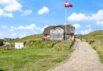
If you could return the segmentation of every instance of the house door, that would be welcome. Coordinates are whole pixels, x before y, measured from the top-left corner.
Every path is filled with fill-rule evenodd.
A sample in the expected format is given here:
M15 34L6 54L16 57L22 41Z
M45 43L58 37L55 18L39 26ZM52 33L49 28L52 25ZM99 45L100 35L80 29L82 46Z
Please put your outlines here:
M53 40L63 40L64 30L61 28L56 28L51 30L50 31L50 39Z

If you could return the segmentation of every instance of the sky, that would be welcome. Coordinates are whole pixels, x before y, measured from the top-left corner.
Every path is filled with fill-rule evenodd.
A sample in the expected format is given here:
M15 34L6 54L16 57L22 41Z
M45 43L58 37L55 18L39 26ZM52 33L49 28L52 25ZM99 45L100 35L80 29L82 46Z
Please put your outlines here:
M52 25L64 25L65 23L65 13L64 0L0 0L0 38L21 38L29 35L36 34L41 34L46 27ZM76 34L88 34L90 32L97 30L103 30L103 0L66 0L74 6L71 8L66 8L67 15L66 16L67 24L72 24L76 29Z

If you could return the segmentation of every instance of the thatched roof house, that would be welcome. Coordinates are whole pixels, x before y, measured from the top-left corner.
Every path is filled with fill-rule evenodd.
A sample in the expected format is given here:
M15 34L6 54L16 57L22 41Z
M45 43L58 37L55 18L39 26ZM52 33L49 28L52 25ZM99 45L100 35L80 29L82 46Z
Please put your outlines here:
M75 31L75 27L74 27L71 25L59 25L55 26L49 26L46 28L45 28L43 33L45 38L47 38L53 40L57 40L70 39L70 37L74 35Z

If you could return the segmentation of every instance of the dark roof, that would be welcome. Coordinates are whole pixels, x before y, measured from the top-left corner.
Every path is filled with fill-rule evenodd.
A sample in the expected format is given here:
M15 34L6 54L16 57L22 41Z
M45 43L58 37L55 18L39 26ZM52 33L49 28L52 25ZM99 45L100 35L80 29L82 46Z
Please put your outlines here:
M75 27L69 24L67 25L61 25L53 26L49 26L46 28L44 30L43 34L45 35L49 35L50 34L50 30L53 29L57 28L61 28L65 30L65 26L66 28L66 29L65 33L68 34L74 34L75 32Z

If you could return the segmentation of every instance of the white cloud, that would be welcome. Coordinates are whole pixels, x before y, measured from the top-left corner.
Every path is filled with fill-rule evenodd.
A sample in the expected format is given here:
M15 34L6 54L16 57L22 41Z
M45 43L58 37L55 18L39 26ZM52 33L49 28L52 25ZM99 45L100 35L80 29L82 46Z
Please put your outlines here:
M0 10L0 16L11 17L13 17L12 13L7 13L3 11L5 10L1 9Z
M95 21L102 20L103 20L103 10L99 10L99 11L91 16L91 20L97 20Z
M3 39L4 38L2 34L0 32L0 39Z
M78 21L87 20L88 18L85 14L79 13L80 14L74 13L72 13L68 18L69 21Z
M48 25L44 25L46 26L42 27L41 31L43 32L46 27L48 27Z
M0 15L1 17L4 11L2 10L4 9L0 9Z
M5 32L0 32L0 39L3 39L7 37L5 36L7 36Z
M13 17L13 12L17 11L21 11L22 5L16 0L0 0L0 4L4 6L0 9L0 16L11 17Z
M11 17L12 19L13 15L12 13L4 13L3 16L7 17Z
M10 37L14 38L18 38L16 37L20 38L24 37L31 34L26 33L17 33L17 31L21 32L20 31L22 32L22 30L25 31L29 32L32 31L32 34L37 34L36 30L37 32L37 30L41 31L41 28L36 26L36 24L29 24L31 25L26 25L16 26L18 27L11 26L10 30L12 33L11 32Z
M1 5L2 4L6 4L10 3L11 0L0 0Z
M42 15L48 13L50 12L48 11L50 11L48 7L45 6L43 7L38 11L38 15Z
M25 10L23 14L23 16L30 15L32 12L32 10Z
M31 34L36 34L37 32L35 31L39 30L40 32L41 28L36 26L36 24L31 24L29 25L25 25L15 26L11 26L9 32L10 30L10 37L14 38L18 38L16 37L20 38L24 37L28 35L30 35L31 32L33 33ZM30 32L30 33L26 33L23 31L29 32ZM18 34L18 32L19 32L19 33Z
M9 31L13 31L20 30L31 30L29 31L36 30L41 30L41 27L36 26L36 24L31 24L29 25L22 25L14 27L15 26L11 26Z
M73 25L76 29L80 28L80 24L73 24Z
M18 37L20 38L22 38L28 35L25 34L19 34Z
M89 24L85 26L88 28L90 28L92 26Z
M41 27L36 26L35 29L37 30L41 30Z
M18 37L19 38L21 38L31 34L37 34L39 30L39 33L41 33L42 28L37 26L36 24L20 25L19 26L7 26L7 25L0 25L0 28L1 28L1 32L2 30L5 31L5 32L2 32L0 33L0 38L5 38L5 37L8 37L8 38L17 38ZM5 32L6 32L6 33ZM9 33L9 34L8 34Z
M21 10L22 5L15 0L12 1L12 0L11 1L11 3L4 7L4 10L8 12L19 11Z
M103 25L103 20L101 21L97 21L98 26L99 25Z
M6 29L7 27L7 25L1 25L1 28Z
M90 15L86 15L82 13L76 14L78 13L73 13L69 16L68 17L68 21L87 21L85 20L92 21L98 21L103 20L103 10L102 9L100 10L96 13Z
M26 36L26 34L22 34L12 33L9 35L13 38L22 38Z
M33 30L37 27L36 26L35 24L29 24L31 25L22 26L22 25L15 28L15 30Z
M21 26L17 27L17 30L33 30L35 28L35 24L30 24L32 25Z
M4 39L4 37L0 36L0 39Z
M91 32L92 30L90 27L89 29L83 30L80 31L80 34L87 34Z

